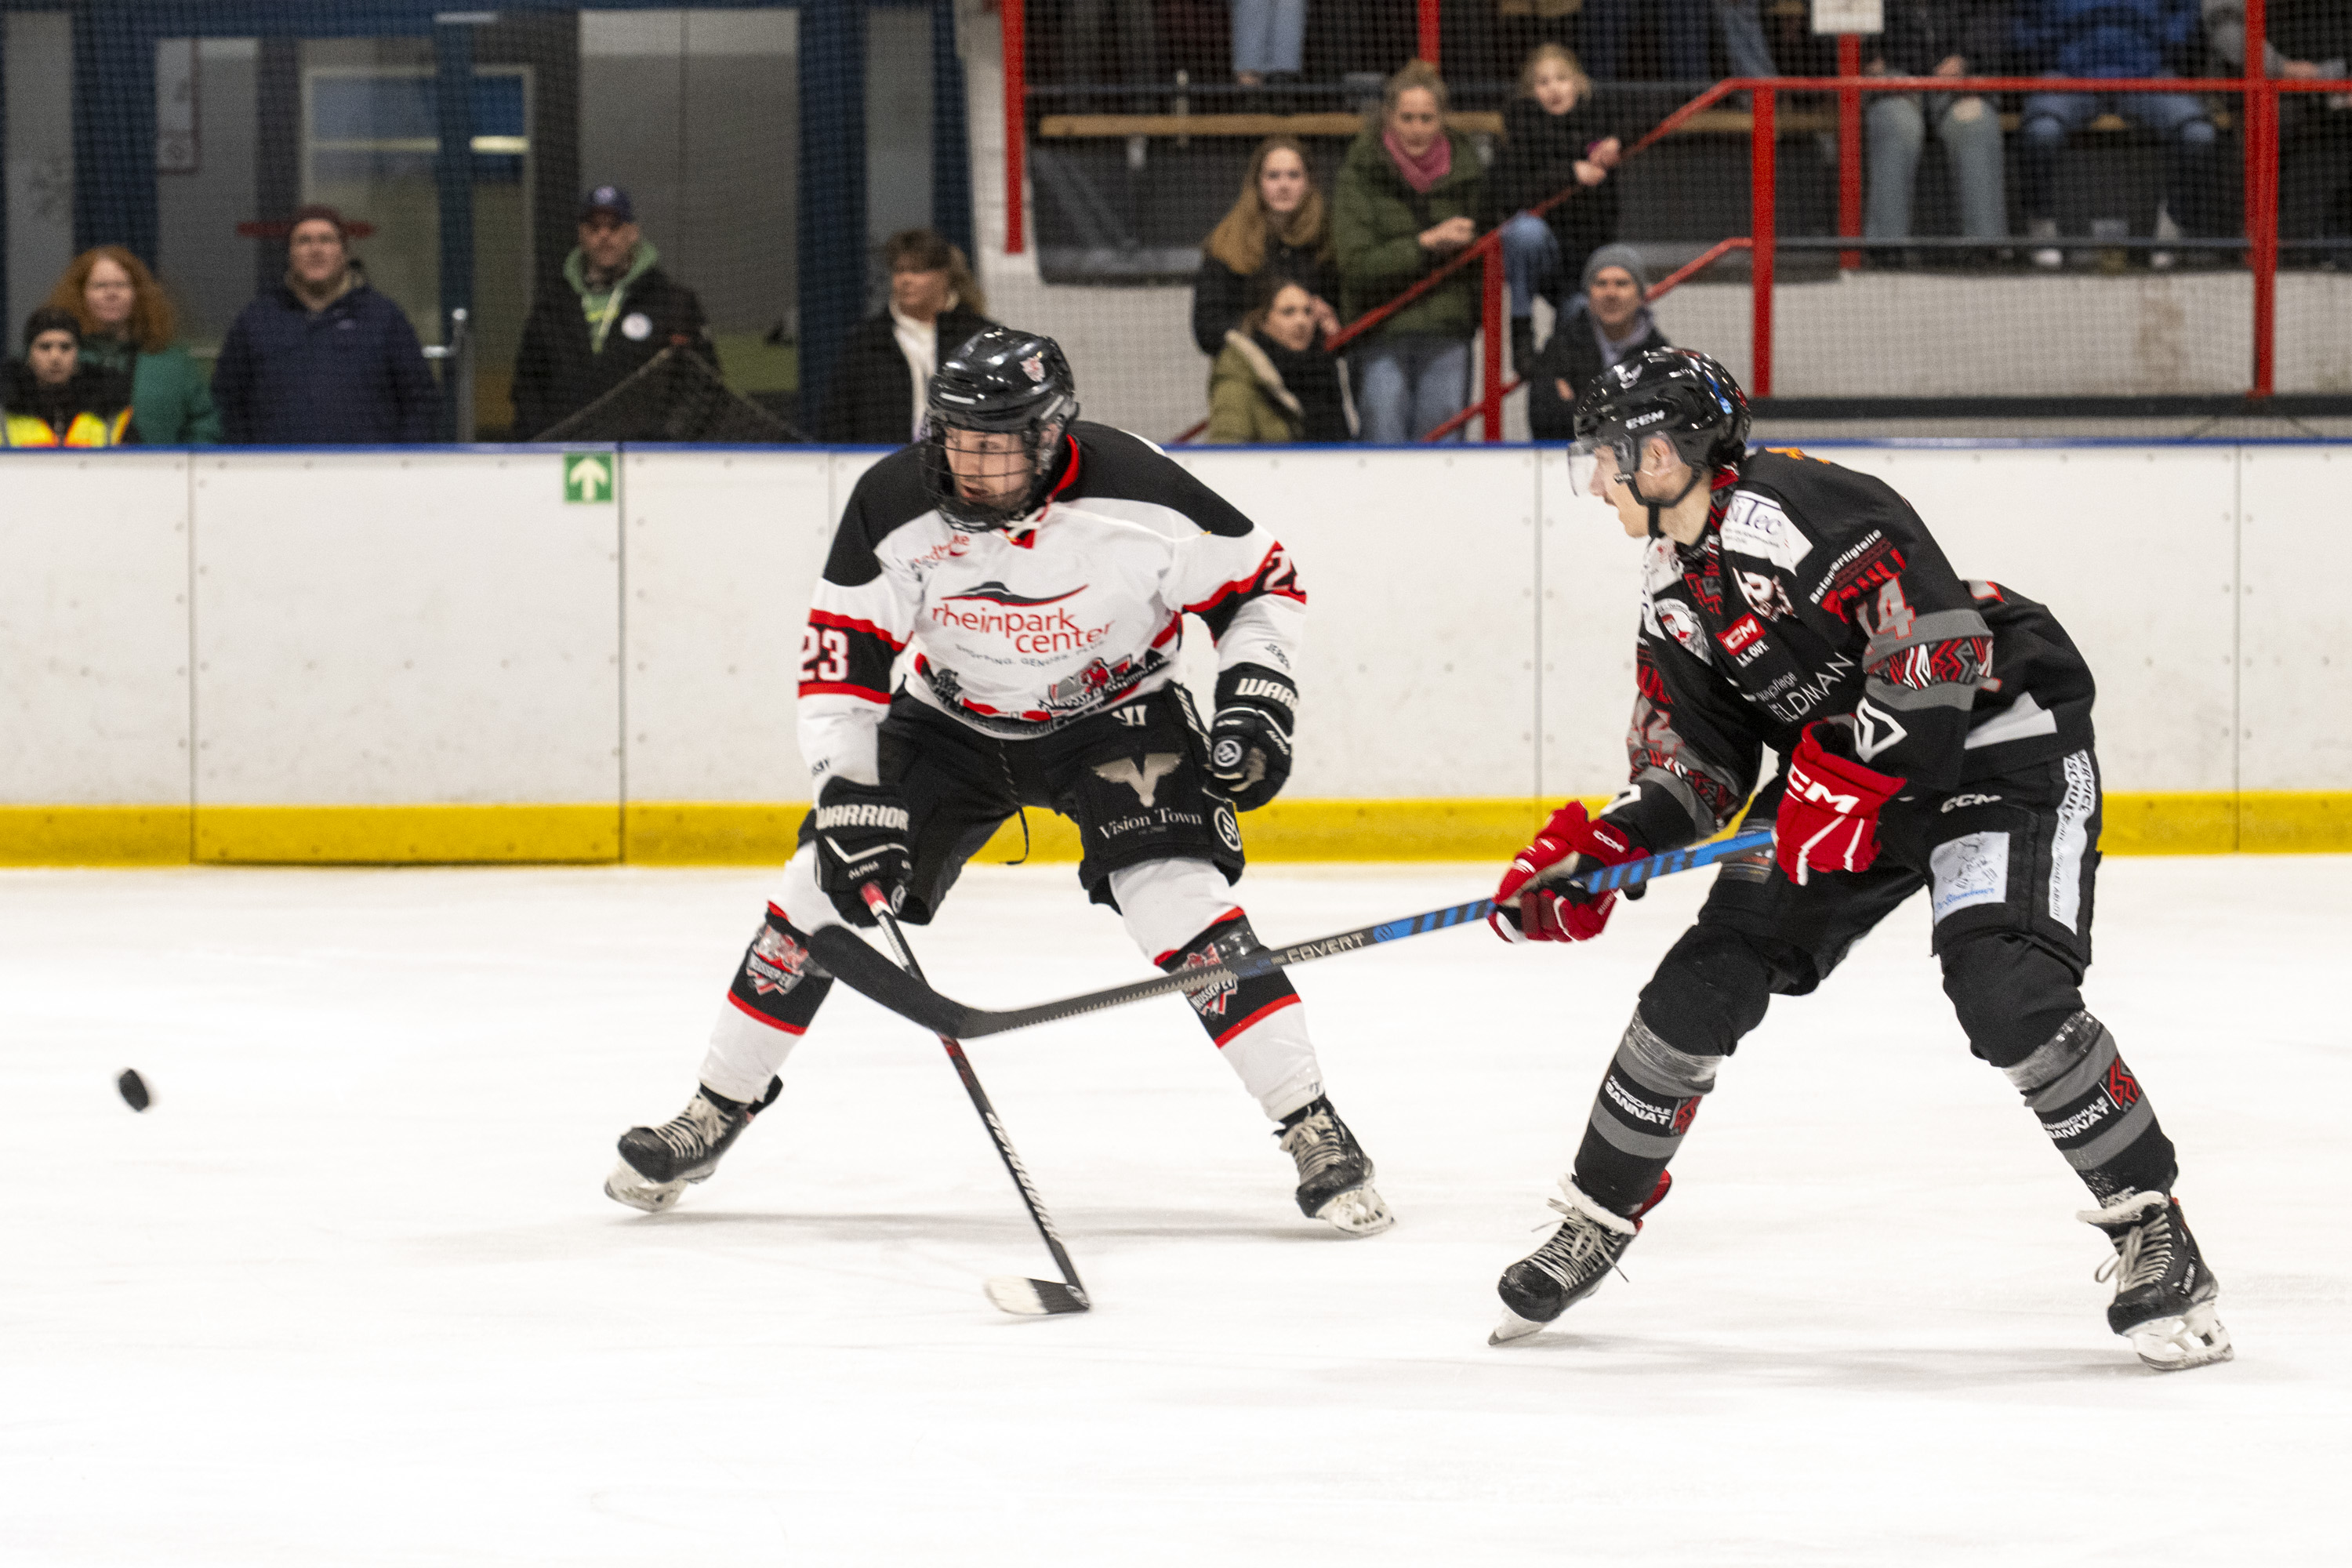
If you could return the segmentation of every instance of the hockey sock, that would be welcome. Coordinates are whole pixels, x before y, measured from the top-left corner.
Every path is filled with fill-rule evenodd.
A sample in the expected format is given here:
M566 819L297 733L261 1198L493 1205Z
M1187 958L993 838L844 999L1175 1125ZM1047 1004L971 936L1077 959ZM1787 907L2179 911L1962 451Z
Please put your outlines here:
M1604 1076L1573 1166L1574 1182L1585 1194L1621 1215L1634 1215L1650 1200L1691 1124L1701 1099L1713 1089L1721 1057L1688 1053L1666 1042L1649 1026L1638 1007Z
M2122 1060L2111 1033L2088 1011L2077 1011L2053 1037L2020 1062L2003 1068L2053 1143L2103 1205L2125 1192L2168 1192L2177 1175L2175 1151L2133 1074Z
M737 1100L757 1101L817 1012L832 984L832 977L807 951L805 934L788 921L782 910L771 903L761 924L744 953L710 1038L701 1075L705 1089Z
M1212 986L1187 995L1205 1031L1270 1117L1278 1121L1309 1104L1321 1094L1319 1073L1296 989L1280 971ZM1156 962L1167 973L1214 963L1260 947L1244 912L1235 909L1178 948L1160 955Z

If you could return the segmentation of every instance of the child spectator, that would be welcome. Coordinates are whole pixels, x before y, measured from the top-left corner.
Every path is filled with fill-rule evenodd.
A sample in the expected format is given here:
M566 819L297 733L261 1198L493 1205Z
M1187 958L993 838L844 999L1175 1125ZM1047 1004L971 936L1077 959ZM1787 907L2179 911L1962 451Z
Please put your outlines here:
M1315 303L1320 330L1327 334L1338 331L1338 316L1329 301L1339 294L1330 226L1322 193L1316 189L1299 142L1287 135L1276 135L1264 140L1254 153L1239 197L1206 239L1193 292L1192 331L1202 353L1213 356L1223 352L1227 332L1240 324L1248 307L1252 282L1261 275L1300 281Z
M2194 94L2038 92L2026 97L2021 116L2021 185L2030 236L2045 243L2032 253L2033 265L2048 269L2063 266L2063 253L2053 242L2058 236L2055 185L2059 155L2071 133L2082 129L2105 110L2172 142L2175 150L2161 205L2187 234L2214 234L2221 174L2215 129ZM2199 39L2200 0L2021 0L2015 31L2023 68L2042 74L2077 78L2151 78L2174 74ZM2170 254L2151 253L2151 267L2169 266Z
M220 430L207 375L174 336L175 318L172 304L150 271L135 255L120 246L102 246L79 255L60 279L47 303L72 313L80 328L79 363L129 377L134 422L141 443L162 446L208 445L219 441Z
M1513 365L1523 377L1534 358L1532 307L1538 292L1558 304L1567 279L1580 276L1587 255L1616 236L1619 194L1609 177L1622 158L1622 144L1606 118L1590 102L1591 84L1573 54L1557 43L1545 43L1531 52L1521 73L1520 92L1504 110L1505 143L1492 171L1498 210L1515 214L1502 226L1502 246L1509 298ZM1565 189L1577 193L1540 218L1525 210Z
M928 385L943 350L950 353L988 325L985 299L961 249L926 227L891 235L883 247L891 293L884 310L857 325L847 339L835 363L826 402L821 438L831 443L899 446L919 438L927 404Z
M1337 443L1349 440L1336 359L1322 346L1315 300L1303 285L1285 279L1263 278L1260 292L1271 295L1247 315L1241 327L1231 331L1211 373L1211 414L1205 440L1220 444Z
M2007 234L2000 129L1996 107L1984 97L1954 93L1903 94L1870 94L1867 114L1868 185L1864 234L1873 240L1894 243L1911 237L1914 181L1926 134L1931 125L1943 147L1958 198L1963 236L1997 245ZM1885 31L1869 45L1865 70L1874 75L1958 77L1997 74L2012 0L1890 0L1885 11Z
M25 356L8 364L4 420L0 420L0 446L15 447L98 447L137 443L131 429L131 384L127 376L79 363L80 329L72 312L46 305L32 313L24 331Z
M1611 245L1596 249L1585 262L1580 294L1570 301L1528 377L1529 428L1536 440L1571 440L1575 405L1584 389L1604 369L1649 352L1672 346L1655 325L1646 303L1648 279L1638 252L1629 246Z
M415 331L398 304L371 288L360 263L348 254L349 228L334 207L311 204L297 210L288 237L289 269L284 283L251 301L231 326L215 370L212 389L226 442L284 446L424 444L436 438L439 396Z
M1445 86L1433 67L1416 59L1388 79L1379 121L1358 135L1343 160L1334 195L1334 237L1341 275L1341 314L1349 321L1391 300L1475 242L1489 205L1484 168L1470 138L1444 126ZM1355 351L1357 405L1364 441L1385 444L1416 442L1465 405L1470 381L1470 344L1477 324L1479 280L1475 268L1465 267L1367 332Z

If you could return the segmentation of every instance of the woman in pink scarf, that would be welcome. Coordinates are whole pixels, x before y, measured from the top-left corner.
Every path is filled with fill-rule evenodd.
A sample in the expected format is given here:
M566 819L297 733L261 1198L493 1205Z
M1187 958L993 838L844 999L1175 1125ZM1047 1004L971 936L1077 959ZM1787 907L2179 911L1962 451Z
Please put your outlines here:
M1396 297L1475 240L1489 218L1484 166L1471 140L1444 125L1445 87L1433 68L1416 59L1386 83L1381 117L1357 138L1343 161L1333 193L1333 230L1341 279L1341 316L1349 321ZM1384 444L1416 442L1469 401L1470 343L1477 326L1478 268L1472 265L1411 303L1359 340L1350 355L1363 441Z

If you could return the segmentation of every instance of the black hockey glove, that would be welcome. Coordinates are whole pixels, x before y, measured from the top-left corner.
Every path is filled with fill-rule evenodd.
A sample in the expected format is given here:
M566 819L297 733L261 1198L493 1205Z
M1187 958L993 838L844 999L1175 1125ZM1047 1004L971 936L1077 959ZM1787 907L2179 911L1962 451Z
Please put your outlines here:
M817 848L817 881L846 922L869 929L877 923L861 893L866 882L878 883L894 912L902 906L912 873L909 811L896 790L835 777L823 785L814 815L814 839Z
M1291 733L1297 697L1296 687L1286 678L1261 666L1240 664L1221 672L1217 684L1217 708L1210 736L1208 773L1241 812L1254 810L1271 801L1286 784L1292 766Z

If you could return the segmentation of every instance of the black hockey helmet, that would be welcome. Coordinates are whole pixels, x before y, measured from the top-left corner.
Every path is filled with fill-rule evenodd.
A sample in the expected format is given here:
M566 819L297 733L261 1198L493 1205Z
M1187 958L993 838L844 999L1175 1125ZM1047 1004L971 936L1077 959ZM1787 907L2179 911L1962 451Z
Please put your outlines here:
M930 490L943 516L956 526L971 531L1001 529L1035 510L1045 500L1055 466L1056 447L1078 412L1074 378L1063 351L1051 337L991 325L942 357L928 385L924 455ZM950 430L1018 436L1019 451L1007 457L1025 465L1027 485L999 499L978 500L963 494L948 460L947 441Z
M1661 512L1676 505L1716 469L1737 464L1744 456L1751 419L1746 397L1730 374L1714 358L1693 350L1670 348L1649 351L1602 371L1590 382L1576 405L1575 440L1570 450L1571 479L1580 491L1590 483L1590 465L1603 449L1612 453L1622 483L1648 508L1651 536L1661 533ZM1641 447L1653 437L1666 439L1693 475L1679 495L1667 498L1648 497L1640 489Z

